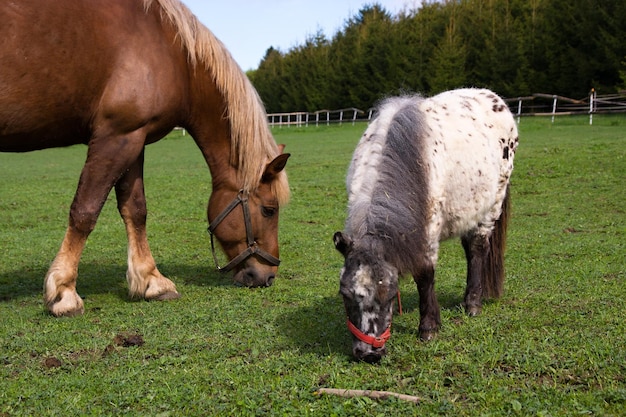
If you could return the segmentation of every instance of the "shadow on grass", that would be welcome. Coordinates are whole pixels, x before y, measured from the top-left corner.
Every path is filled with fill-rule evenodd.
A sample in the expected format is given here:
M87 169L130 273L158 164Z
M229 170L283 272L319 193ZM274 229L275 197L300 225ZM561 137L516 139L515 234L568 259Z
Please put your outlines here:
M351 357L352 338L346 326L345 312L342 299L340 295L328 297L317 297L308 305L290 311L276 320L276 324L282 333L288 337L292 346L303 352L323 357L332 354L346 355ZM419 322L419 299L417 290L402 294L403 314L416 315ZM443 290L438 293L438 299L442 310L456 310L462 301L462 295ZM418 329L405 326L397 322L397 308L394 314L395 324L393 328L394 332L407 332L419 337Z
M109 264L105 265L87 262L79 264L79 274L77 282L77 290L80 296L86 298L92 295L101 294L116 294L122 299L130 301L126 279L126 265L116 264ZM48 266L37 267L0 273L0 302L13 300L25 297L39 296L43 295L43 282ZM164 275L171 278L176 284L181 282L185 285L215 287L234 286L231 275L220 273L211 266L204 268L193 266L170 264L159 264L159 269Z
M345 313L341 297L337 295L332 297L317 297L310 304L290 311L276 319L276 325L289 340L291 346L305 353L309 353L319 356L326 356L330 354L340 354L351 355L351 340L345 324Z

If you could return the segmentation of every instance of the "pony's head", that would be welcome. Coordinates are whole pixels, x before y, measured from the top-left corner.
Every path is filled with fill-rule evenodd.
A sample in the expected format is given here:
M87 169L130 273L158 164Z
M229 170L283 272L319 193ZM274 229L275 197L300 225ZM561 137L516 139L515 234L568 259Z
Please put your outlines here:
M279 176L285 167L289 154L280 154L266 166L258 187L253 191L232 189L231 187L216 187L212 193L208 207L209 232L211 236L211 248L218 269L225 272L234 271L234 279L238 284L249 287L272 286L279 263L278 235L279 201L275 188L280 180ZM213 240L215 236L229 260L228 264L220 266L217 259Z
M384 260L374 242L367 243L365 238L357 244L348 236L341 232L336 232L333 238L336 249L345 257L344 265L340 273L340 290L346 310L348 327L353 336L353 354L356 359L372 363L378 362L386 352L385 343L389 337L393 311L393 303L398 291L398 270L392 265Z

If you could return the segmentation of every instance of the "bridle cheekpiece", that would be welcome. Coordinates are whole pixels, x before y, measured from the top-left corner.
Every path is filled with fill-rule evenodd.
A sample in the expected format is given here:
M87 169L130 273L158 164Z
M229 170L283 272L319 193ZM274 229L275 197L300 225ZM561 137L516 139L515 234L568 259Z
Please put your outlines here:
M235 268L249 258L254 255L258 256L274 266L279 266L280 260L259 247L254 238L248 201L249 195L248 191L244 190L240 190L237 195L233 200L209 225L207 230L210 236L212 255L217 269L222 272L228 272ZM214 232L219 225L240 203L242 208L246 233L247 244L247 248L234 258L224 267L220 267L215 248L214 241Z

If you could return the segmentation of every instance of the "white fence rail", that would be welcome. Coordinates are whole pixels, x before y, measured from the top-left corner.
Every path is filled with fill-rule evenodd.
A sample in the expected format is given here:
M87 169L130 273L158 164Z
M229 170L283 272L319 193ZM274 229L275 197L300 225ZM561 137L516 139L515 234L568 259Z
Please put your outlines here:
M589 96L582 99L574 99L557 95L539 93L524 97L509 98L505 99L513 114L517 117L519 122L522 116L551 116L553 123L555 116L561 115L589 114L591 125L595 114L620 113L626 113L626 91L609 95L598 95L592 90ZM374 111L373 107L365 111L355 108L347 108L338 110L321 110L314 112L273 113L267 115L270 126L279 128L292 126L299 127L313 125L317 126L324 125L349 123L353 124L357 121L370 121Z
M332 123L337 123L341 124L345 122L349 122L353 124L358 120L364 120L363 116L365 112L356 108L348 108L337 110L320 110L312 113L306 112L276 113L267 115L270 126L276 126L280 127L287 126L309 126L310 123L318 126L322 124L328 125ZM368 119L371 118L371 111L370 109Z

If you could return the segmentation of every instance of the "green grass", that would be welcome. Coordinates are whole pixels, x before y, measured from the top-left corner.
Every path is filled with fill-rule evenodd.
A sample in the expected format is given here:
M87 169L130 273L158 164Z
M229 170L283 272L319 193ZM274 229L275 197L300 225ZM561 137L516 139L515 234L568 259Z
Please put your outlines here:
M45 313L42 301L42 279L60 244L86 148L74 147L0 157L0 416L39 415L372 415L519 416L624 415L626 411L626 281L625 162L626 118L622 116L597 116L592 127L584 117L525 118L520 121L520 145L512 181L513 214L508 243L505 297L485 304L481 317L467 318L459 306L464 292L465 261L458 241L443 243L437 273L437 292L442 308L442 330L430 344L418 341L417 291L410 277L401 282L405 315L395 317L387 355L377 367L352 361L337 276L342 263L331 242L332 233L343 228L346 203L344 177L353 150L365 125L274 129L276 140L293 154L288 166L293 201L281 213L281 269L273 287L256 291L237 287L212 267L205 214L210 188L209 172L192 140L177 133L147 148L145 177L149 211L148 228L152 250L162 272L175 282L184 297L172 302L129 302L125 282L126 236L113 200L108 202L83 254L77 291L85 298L85 316L60 320ZM419 396L422 400L418 406L392 399L380 401L313 395L318 387L387 390Z

